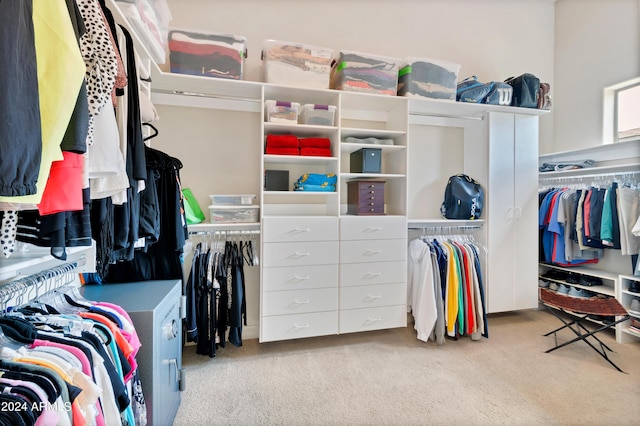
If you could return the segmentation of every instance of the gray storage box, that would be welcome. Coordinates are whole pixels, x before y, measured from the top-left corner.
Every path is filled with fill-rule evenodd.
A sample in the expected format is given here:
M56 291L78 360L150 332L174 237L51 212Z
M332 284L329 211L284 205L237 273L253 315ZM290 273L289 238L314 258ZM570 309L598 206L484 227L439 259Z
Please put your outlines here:
M350 173L381 173L381 148L362 148L350 154Z

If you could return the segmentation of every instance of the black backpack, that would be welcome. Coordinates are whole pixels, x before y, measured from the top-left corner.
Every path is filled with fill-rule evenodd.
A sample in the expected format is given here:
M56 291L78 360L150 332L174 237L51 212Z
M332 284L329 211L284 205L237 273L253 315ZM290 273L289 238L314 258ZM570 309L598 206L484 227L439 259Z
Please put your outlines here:
M480 218L482 212L484 201L484 191L481 185L476 181L470 177L464 174L459 174L450 177L446 186L444 194L444 200L441 206L441 212L443 217L450 219L475 220Z

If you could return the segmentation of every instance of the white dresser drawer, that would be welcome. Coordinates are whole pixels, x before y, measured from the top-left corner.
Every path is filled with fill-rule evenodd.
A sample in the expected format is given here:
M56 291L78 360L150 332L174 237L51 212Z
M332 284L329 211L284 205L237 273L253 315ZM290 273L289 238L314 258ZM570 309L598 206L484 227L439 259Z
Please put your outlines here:
M325 289L315 289L286 291L264 292L262 295L262 317L287 314L316 312L327 311L336 311L338 304L338 293L337 288L327 288Z
M309 265L336 264L338 260L338 246L337 241L329 241L325 242L271 243L264 243L262 255L263 259L263 265L267 267Z
M335 264L331 265L303 266L289 267L279 267L263 268L262 275L262 291L297 290L304 289L337 287L338 283L338 266Z
M406 304L407 300L406 295L406 285L402 283L395 283L391 284L383 284L364 286L340 287L340 303L339 301L340 310L376 307L381 306L388 306Z
M406 282L407 266L405 261L392 261L388 262L355 263L343 264L340 265L340 286L354 286L391 283L402 282Z
M340 263L347 263L370 262L395 261L404 261L406 258L407 246L406 239L390 239L388 240L368 240L340 241Z
M407 232L407 224L405 216L344 216L340 218L340 240L347 240L378 239L385 239L406 238Z
M264 217L263 222L262 238L264 242L325 241L334 241L338 239L338 217L302 217Z
M407 315L406 304L401 305L361 309L357 309L340 311L340 333L345 333L384 329L398 327L406 327L407 321Z
M326 312L266 317L262 318L260 326L261 342L284 340L334 334L338 334L338 317L337 312Z

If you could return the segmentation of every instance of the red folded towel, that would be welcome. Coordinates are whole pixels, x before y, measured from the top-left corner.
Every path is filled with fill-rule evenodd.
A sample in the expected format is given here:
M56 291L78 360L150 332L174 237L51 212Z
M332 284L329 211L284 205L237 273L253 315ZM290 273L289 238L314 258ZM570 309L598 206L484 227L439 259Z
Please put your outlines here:
M298 148L285 148L273 147L267 146L265 150L265 154L286 155L299 155L299 151Z
M315 156L330 157L332 156L331 151L330 149L326 148L303 147L301 147L300 150L300 155L303 156Z
M268 134L266 137L266 146L277 148L297 148L299 145L298 138L294 135L280 135Z
M322 148L330 148L331 144L330 139L326 138L299 138L299 147Z

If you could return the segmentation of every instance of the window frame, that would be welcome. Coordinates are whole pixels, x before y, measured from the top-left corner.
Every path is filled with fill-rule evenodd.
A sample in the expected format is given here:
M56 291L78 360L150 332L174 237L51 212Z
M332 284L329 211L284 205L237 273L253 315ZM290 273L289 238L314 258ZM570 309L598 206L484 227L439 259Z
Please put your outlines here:
M619 119L619 93L635 87L640 86L640 77L639 77L604 88L603 138L603 144L608 144L640 140L640 136L636 136L619 140L619 133L618 123Z

